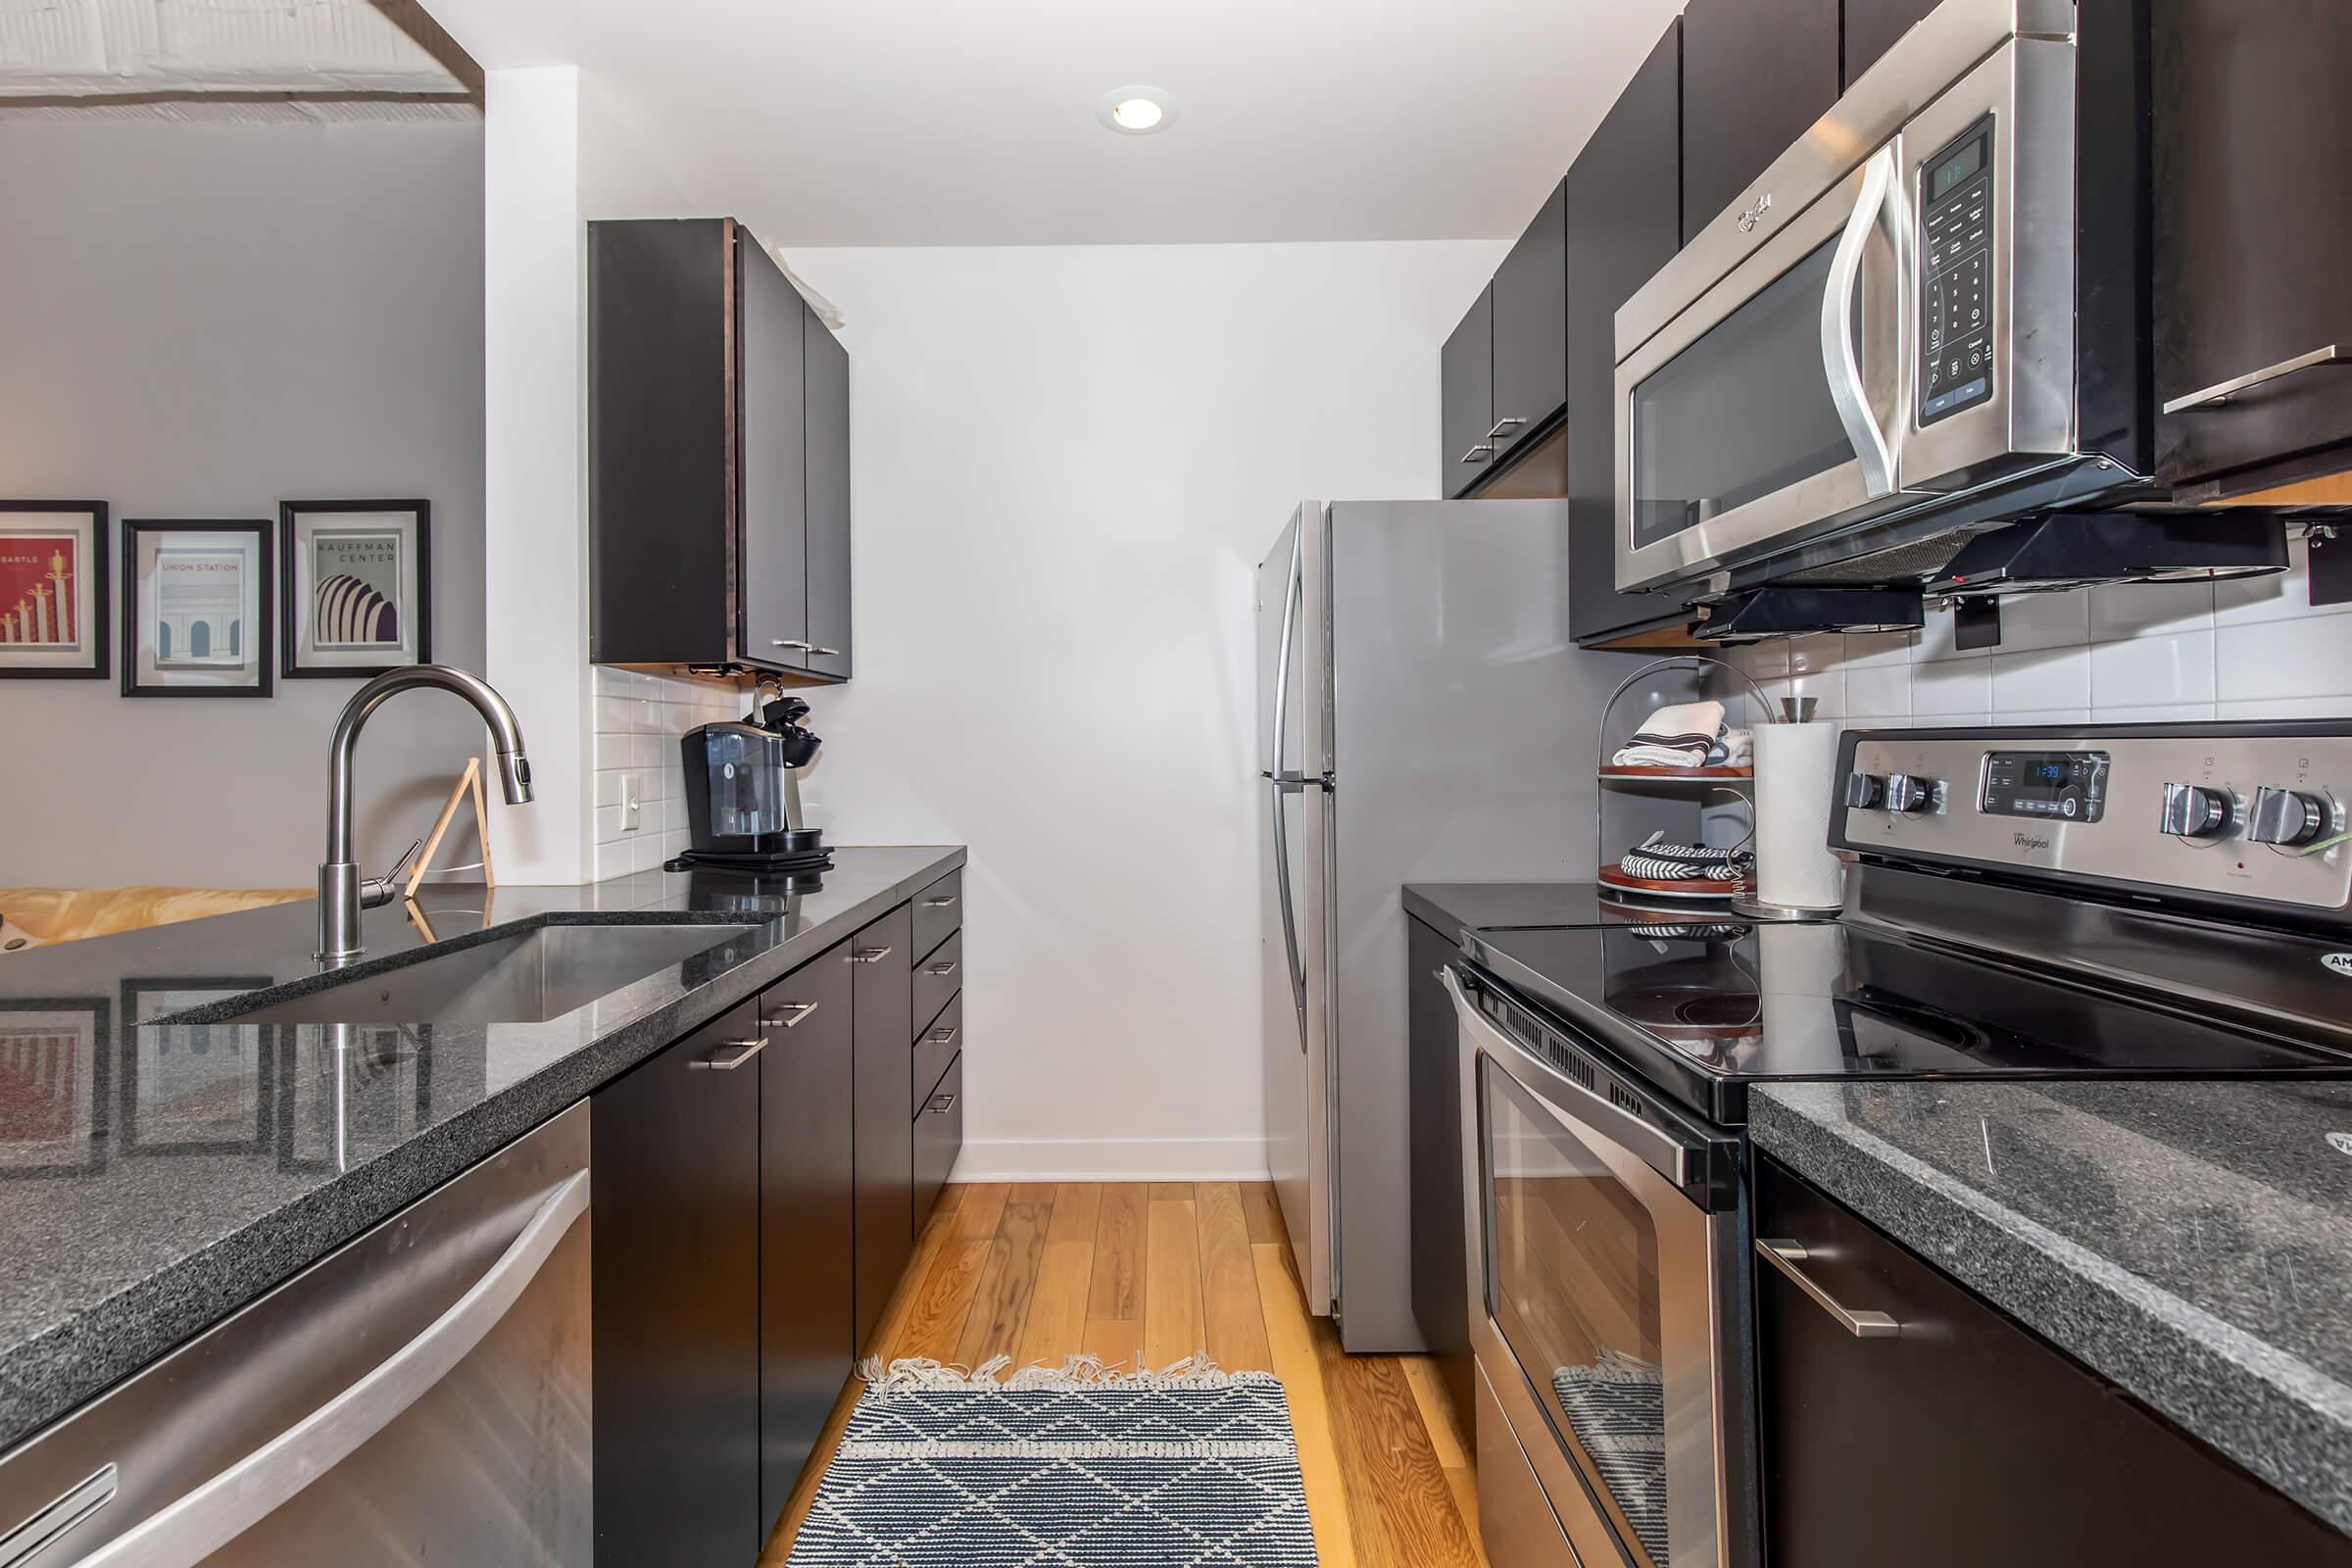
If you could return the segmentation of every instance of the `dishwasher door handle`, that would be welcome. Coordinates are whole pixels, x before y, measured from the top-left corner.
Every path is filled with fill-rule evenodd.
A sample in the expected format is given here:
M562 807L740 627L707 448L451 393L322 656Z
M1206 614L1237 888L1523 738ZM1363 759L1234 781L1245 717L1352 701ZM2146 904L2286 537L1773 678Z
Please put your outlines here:
M582 1169L554 1189L492 1266L427 1328L367 1374L276 1437L75 1563L77 1568L193 1568L279 1507L389 1425L464 1360L511 1309L589 1204L589 1173Z

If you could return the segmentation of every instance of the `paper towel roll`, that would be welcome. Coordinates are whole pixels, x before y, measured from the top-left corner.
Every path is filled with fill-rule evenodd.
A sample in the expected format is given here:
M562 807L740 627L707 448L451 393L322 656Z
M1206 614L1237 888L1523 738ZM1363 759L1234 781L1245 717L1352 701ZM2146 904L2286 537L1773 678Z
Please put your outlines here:
M1766 904L1801 908L1831 908L1842 903L1842 865L1827 847L1838 739L1837 726L1826 722L1758 724L1753 733L1757 828L1757 899Z

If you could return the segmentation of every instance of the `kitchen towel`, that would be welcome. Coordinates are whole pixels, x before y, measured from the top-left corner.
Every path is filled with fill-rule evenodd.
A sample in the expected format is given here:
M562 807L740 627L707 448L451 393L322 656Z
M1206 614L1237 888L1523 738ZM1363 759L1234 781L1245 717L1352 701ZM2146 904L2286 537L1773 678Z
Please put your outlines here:
M1625 853L1618 867L1629 876L1660 881L1702 880L1731 883L1744 879L1754 862L1754 857L1746 850L1714 848L1666 842L1663 829L1655 830L1640 846Z
M1719 701L1703 701L1690 704L1668 706L1655 710L1626 746L1618 750L1613 759L1613 765L1687 767L1701 765L1724 732L1724 707Z
M1842 903L1842 866L1828 847L1838 732L1832 722L1763 724L1754 732L1757 849L1756 898L1764 904L1810 909L1834 908Z

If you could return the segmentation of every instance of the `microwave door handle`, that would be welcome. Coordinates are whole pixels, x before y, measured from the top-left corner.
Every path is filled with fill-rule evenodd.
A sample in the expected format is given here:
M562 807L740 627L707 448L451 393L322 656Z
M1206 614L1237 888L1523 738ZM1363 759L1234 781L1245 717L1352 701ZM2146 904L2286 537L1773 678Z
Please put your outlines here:
M1894 459L1888 441L1869 406L1853 330L1853 309L1863 256L1873 229L1885 223L1901 246L1895 149L1891 144L1877 151L1865 167L1861 190L1834 253L1822 306L1820 335L1824 368L1833 402L1845 433L1859 460L1868 496L1875 500L1894 493Z

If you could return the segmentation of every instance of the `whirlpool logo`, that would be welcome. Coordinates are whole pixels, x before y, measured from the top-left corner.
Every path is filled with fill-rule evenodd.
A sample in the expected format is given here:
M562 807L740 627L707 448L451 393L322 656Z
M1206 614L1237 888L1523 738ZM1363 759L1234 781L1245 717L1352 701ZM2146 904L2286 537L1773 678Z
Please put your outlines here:
M2321 960L2324 966L2336 975L2352 979L2352 953L2338 953L2324 954Z
M2013 834L2013 845L2028 854L2050 850L2053 841L2046 835L2018 831ZM2352 955L2332 956L2352 959Z

